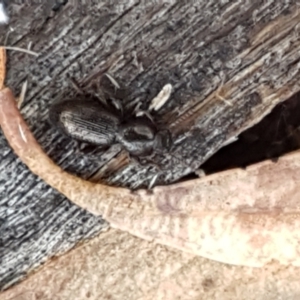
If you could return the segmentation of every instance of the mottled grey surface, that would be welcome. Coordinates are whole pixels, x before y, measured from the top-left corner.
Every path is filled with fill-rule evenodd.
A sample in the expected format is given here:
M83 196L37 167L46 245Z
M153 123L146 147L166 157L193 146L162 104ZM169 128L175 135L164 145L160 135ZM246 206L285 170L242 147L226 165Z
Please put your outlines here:
M170 100L154 117L158 126L170 128L176 142L170 155L155 155L152 160L163 169L157 169L153 165L143 166L132 163L102 179L107 183L135 188L147 186L155 174L160 174L157 183L174 182L198 167L222 146L224 142L241 131L255 118L259 119L284 97L265 102L257 92L264 85L275 91L292 82L299 82L299 65L300 54L296 46L299 39L299 28L275 31L263 38L263 42L252 48L258 33L270 22L281 16L288 16L297 9L296 1L228 1L224 0L196 1L75 1L70 1L55 12L51 10L55 1L44 1L42 5L35 1L12 1L9 5L10 25L0 27L2 45L8 33L7 45L26 48L32 42L32 49L40 54L37 58L23 53L9 51L7 84L18 94L24 80L28 78L28 91L21 111L37 139L49 156L66 170L88 178L121 151L117 146L109 150L96 160L91 160L78 153L76 144L53 129L47 121L48 106L60 97L70 97L75 94L67 77L73 77L85 91L96 91L99 84L108 97L120 100L124 105L126 114L131 113L133 107L140 102L142 110L147 108L152 98L169 82L174 86ZM62 253L78 243L98 233L108 225L101 220L77 208L67 200L38 179L15 157L1 134L0 139L0 183L0 288L5 288L22 278L30 271L52 256ZM231 94L231 106L220 100L203 103L207 97L232 78L239 79L237 92ZM121 90L115 91L103 72L109 72L121 86ZM247 67L263 61L257 65L256 72L247 72ZM149 163L151 158L145 158L145 163ZM291 35L295 40L290 45Z

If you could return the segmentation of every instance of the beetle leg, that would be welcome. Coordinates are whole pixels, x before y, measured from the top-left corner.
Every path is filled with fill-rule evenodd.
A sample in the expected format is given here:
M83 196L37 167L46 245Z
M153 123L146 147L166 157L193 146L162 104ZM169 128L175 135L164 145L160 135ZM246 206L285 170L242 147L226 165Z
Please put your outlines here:
M121 115L123 115L123 106L120 100L114 98L110 99L112 100L112 104L113 104L115 108L121 112Z
M153 124L155 124L153 118L150 113L149 111L138 110L135 115L137 116L135 117L140 117L145 115Z

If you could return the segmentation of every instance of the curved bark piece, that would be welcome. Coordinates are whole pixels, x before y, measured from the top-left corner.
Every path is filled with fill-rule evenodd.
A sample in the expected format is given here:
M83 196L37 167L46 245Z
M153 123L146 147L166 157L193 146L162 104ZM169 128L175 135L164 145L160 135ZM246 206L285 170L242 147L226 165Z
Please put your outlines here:
M105 210L110 205L109 200L115 201L119 197L126 198L130 197L131 191L123 188L114 188L100 184L94 184L88 181L82 182L82 179L65 172L50 159L45 153L32 135L30 131L18 110L16 102L11 90L6 88L0 92L0 112L1 126L6 137L14 151L33 173L40 177L51 186L59 191L72 201L83 208L88 210L95 214L101 214L106 215ZM91 198L92 204L90 207L85 198L89 195L94 198L97 194L97 201ZM103 199L106 203L98 200Z
M274 260L284 264L300 266L299 243L300 237L300 214L297 201L299 193L298 188L300 175L298 153L293 153L282 158L275 164L269 161L252 166L247 170L231 170L204 178L156 188L151 192L140 190L134 193L127 189L112 187L87 181L66 173L47 156L31 134L16 105L12 92L6 88L0 92L0 124L9 143L16 153L29 169L76 204L95 214L102 214L110 223L112 227L127 231L137 236L221 262L238 265L260 267Z

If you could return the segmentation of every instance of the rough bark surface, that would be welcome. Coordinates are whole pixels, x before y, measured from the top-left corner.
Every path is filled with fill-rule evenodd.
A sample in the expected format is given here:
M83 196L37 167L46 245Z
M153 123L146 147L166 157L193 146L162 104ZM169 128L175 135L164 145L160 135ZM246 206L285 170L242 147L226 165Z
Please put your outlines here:
M22 112L41 145L54 160L68 171L97 180L101 179L109 184L135 188L147 186L153 177L159 173L157 184L169 183L179 179L197 168L229 140L235 137L246 128L257 122L279 102L285 100L299 90L300 28L298 24L300 17L297 1L210 1L88 1L71 1L56 12L52 11L53 1L42 4L29 3L25 4L12 3L9 7L11 33L8 26L1 26L1 43L26 48L32 41L32 49L40 54L37 58L18 52L10 52L8 56L8 79L6 83L18 94L23 80L28 79L28 91ZM16 158L1 134L0 139L1 154L0 195L0 289L7 288L50 257L65 252L77 243L94 235L108 225L100 218L96 218L72 205L29 172ZM122 100L127 115L138 102L145 109L166 83L174 85L170 100L154 117L157 125L171 129L175 142L170 155L156 155L150 159L162 168L158 169L151 164L144 166L134 163L128 163L118 146L113 147L98 157L91 160L76 152L76 144L58 133L46 122L49 105L59 98L76 95L67 77L74 77L84 90L92 92L99 83L108 97ZM107 77L102 75L106 72L113 76L122 88L116 92Z

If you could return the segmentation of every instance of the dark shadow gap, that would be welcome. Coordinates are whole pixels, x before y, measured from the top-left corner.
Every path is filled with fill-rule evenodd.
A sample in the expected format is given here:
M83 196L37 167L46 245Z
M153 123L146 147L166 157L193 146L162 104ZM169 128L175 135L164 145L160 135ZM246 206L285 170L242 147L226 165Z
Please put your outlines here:
M268 159L276 159L283 155L300 148L300 92L276 106L269 115L268 115L260 122L244 132L240 134L237 141L221 149L201 166L206 174L214 173L233 168L243 168L249 165Z

